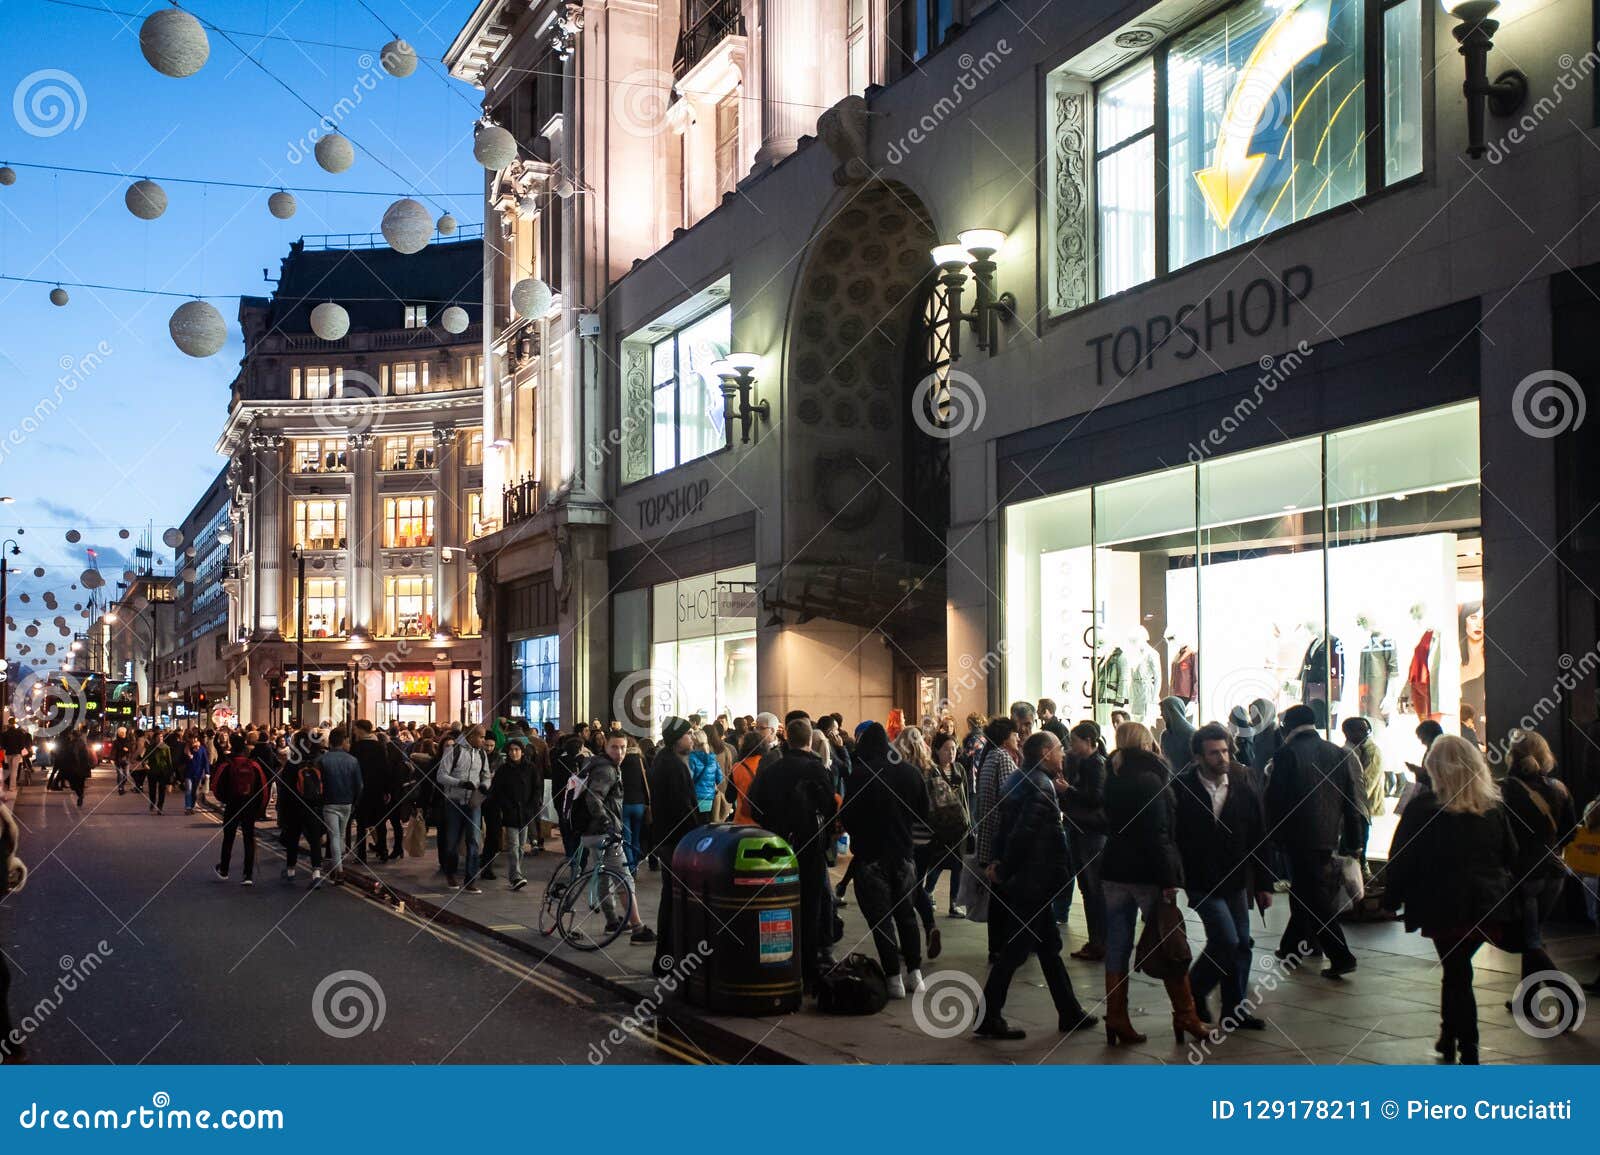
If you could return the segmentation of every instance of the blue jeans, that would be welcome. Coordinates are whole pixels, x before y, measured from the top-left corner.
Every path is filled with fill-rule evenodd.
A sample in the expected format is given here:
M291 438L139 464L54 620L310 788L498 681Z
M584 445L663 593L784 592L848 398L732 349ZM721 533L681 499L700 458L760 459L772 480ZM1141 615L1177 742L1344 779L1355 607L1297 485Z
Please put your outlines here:
M1089 945L1103 946L1106 934L1105 900L1101 878L1101 859L1108 835L1068 830L1068 838L1072 856L1076 884L1081 894L1087 928ZM1070 879L1063 893L1063 902L1070 908L1074 880Z
M329 856L329 872L341 870L346 846L346 839L353 803L325 804L322 808L322 816L328 832L330 845Z
M192 778L185 778L185 809L192 811L196 805L198 788L200 783L200 779Z
M1542 937L1542 923L1554 912L1563 888L1564 876L1531 877L1519 885L1524 943L1524 947L1529 950L1542 950L1544 945Z
M1106 912L1106 949L1105 968L1108 973L1125 974L1129 972L1135 944L1137 919L1141 913L1148 922L1153 916L1156 905L1162 899L1162 888L1154 884L1126 883L1107 880L1103 884Z
M468 879L475 879L479 871L483 837L480 819L481 811L477 806L466 809L448 801L443 807L443 826L441 844L444 869L448 877L458 874L459 856L459 846L464 834L467 842L466 866L465 873Z
M1249 904L1246 892L1242 890L1215 893L1193 905L1204 926L1206 938L1204 950L1196 960L1190 974L1190 984L1196 1003L1203 1008L1220 980L1222 991L1222 1018L1235 1014L1244 1000L1249 979L1252 955L1252 941L1249 929ZM1201 1018L1209 1020L1210 1015L1202 1009Z
M630 872L636 872L639 860L642 855L642 833L647 806L643 803L624 803L622 811L627 866Z

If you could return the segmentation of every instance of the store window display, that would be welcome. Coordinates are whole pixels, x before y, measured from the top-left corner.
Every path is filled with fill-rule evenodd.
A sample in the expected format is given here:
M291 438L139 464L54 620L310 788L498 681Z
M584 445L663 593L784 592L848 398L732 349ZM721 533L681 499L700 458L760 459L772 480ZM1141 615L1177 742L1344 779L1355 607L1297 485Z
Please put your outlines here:
M1153 724L1167 694L1185 701L1195 722L1252 716L1252 704L1263 701L1278 712L1305 701L1330 737L1350 718L1366 718L1386 768L1421 761L1415 726L1430 717L1455 733L1463 701L1483 714L1483 631L1476 402L1469 402L1010 506L1005 515L1006 699L1055 697L1064 716L1109 722L1114 709ZM1375 818L1374 846L1387 846L1394 795Z

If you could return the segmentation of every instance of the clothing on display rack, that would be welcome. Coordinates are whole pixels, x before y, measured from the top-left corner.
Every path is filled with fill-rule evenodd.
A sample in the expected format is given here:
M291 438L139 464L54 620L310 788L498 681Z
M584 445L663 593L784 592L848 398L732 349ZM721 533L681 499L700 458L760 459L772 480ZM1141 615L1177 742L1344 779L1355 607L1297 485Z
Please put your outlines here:
M1319 727L1327 728L1330 718L1329 702L1337 703L1342 696L1344 671L1344 656L1342 644L1338 638L1320 634L1312 642L1306 652L1300 671L1301 701L1313 709Z
M1134 719L1149 724L1153 723L1158 712L1161 680L1161 666L1159 653L1146 643L1134 645L1128 664L1128 709Z
M1128 703L1128 666L1123 650L1118 646L1100 662L1096 675L1095 700L1098 704L1122 707Z
M1414 713L1421 719L1437 718L1435 696L1437 692L1440 664L1440 648L1435 630L1429 629L1424 631L1413 653L1408 671L1404 697Z
M1186 644L1179 648L1171 667L1170 678L1171 694L1191 703L1197 697L1196 652Z
M1381 716L1389 700L1390 689L1397 683L1399 676L1399 662L1395 642L1390 638L1374 630L1362 650L1359 660L1359 713L1375 724L1386 720Z

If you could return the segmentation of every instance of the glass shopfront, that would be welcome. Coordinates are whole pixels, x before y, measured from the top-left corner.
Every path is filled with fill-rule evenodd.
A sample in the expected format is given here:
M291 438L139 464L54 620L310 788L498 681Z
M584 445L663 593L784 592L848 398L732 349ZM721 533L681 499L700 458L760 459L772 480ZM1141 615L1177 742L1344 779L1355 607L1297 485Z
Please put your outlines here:
M383 724L393 723L417 725L427 724L435 721L435 680L432 671L385 673Z
M619 596L613 625L617 640L615 658L631 657L632 661L617 661L614 668L624 682L638 683L638 659L645 656L631 639L649 637L648 667L650 685L648 695L623 703L624 709L642 702L655 732L667 716L699 714L707 720L721 715L753 714L756 710L757 656L755 601L755 566L749 565L670 582Z
M561 727L559 694L560 674L559 668L560 648L560 635L554 632L511 641L513 688L511 707L513 715L527 722L530 728L537 730L547 721Z
M1092 717L1107 726L1118 709L1154 727L1164 697L1177 697L1191 722L1229 721L1249 733L1265 714L1305 701L1336 742L1340 723L1355 715L1369 719L1389 777L1385 816L1376 821L1370 846L1383 852L1406 763L1421 761L1415 726L1426 717L1457 734L1465 706L1478 715L1477 732L1485 735L1483 663L1484 645L1477 402L1469 402L1030 501L1006 509L1004 611L1007 700L1054 698L1069 721Z

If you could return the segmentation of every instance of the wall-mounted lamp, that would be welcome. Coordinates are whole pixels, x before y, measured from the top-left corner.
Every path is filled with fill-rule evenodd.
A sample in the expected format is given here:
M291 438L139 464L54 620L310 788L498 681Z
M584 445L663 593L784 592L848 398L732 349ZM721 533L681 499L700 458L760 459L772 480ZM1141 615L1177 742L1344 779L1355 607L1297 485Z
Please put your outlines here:
M234 539L234 535L230 529L224 528L217 533L217 541L220 545L225 546L231 545Z
M1457 25L1452 31L1460 46L1460 54L1466 59L1466 79L1462 88L1467 102L1468 124L1468 146L1465 154L1472 159L1481 158L1487 151L1485 139L1485 108L1499 118L1513 116L1527 99L1528 81L1521 71L1514 69L1503 72L1492 82L1488 79L1487 58L1500 23L1490 17L1501 7L1500 0L1441 0L1445 11L1456 19Z
M732 444L734 421L741 423L742 443L747 444L752 441L752 428L758 415L762 422L770 423L770 403L764 400L753 404L751 399L757 373L762 363L760 356L749 353L733 352L710 367L720 379L724 404L725 436L727 444Z
M958 243L934 245L931 253L946 292L949 326L948 342L951 364L960 358L960 324L964 321L972 326L978 349L993 354L998 348L1000 321L1015 318L1016 300L1012 293L998 291L996 280L997 265L994 258L1005 242L1006 234L995 229L969 229L958 234ZM977 297L973 312L962 311L962 298L969 269L976 285Z

